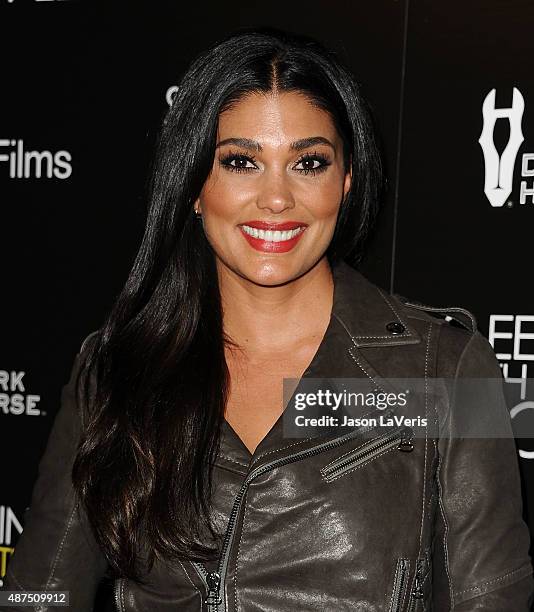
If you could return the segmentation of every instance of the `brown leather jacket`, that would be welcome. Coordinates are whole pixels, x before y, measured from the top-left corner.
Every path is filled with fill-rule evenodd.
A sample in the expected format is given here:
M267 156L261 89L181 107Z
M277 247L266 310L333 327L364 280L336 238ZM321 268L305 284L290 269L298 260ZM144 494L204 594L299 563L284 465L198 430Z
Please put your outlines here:
M412 452L398 452L402 434L371 439L358 435L289 439L284 437L281 416L252 455L231 427L225 422L220 452L214 468L215 490L212 511L225 536L219 562L209 566L183 561L178 568L157 561L149 576L150 585L142 587L125 579L115 580L114 599L118 611L183 612L323 611L399 612L444 611L527 612L532 604L534 588L527 526L523 520L517 452L513 439L456 438L445 435L448 424L462 418L463 403L451 401L440 407L425 399L427 416L440 424L440 436L417 437L407 443ZM468 311L429 309L384 292L344 262L334 267L334 305L329 327L305 377L364 378L375 380L390 378L452 379L502 376L492 348L475 327ZM89 336L77 357L42 460L23 531L7 569L4 590L69 590L71 609L80 612L92 611L95 593L108 565L94 540L83 512L77 512L69 476L81 427L76 382ZM510 427L509 415L501 394L492 399ZM5 607L6 612L28 608ZM41 612L57 609L44 605Z

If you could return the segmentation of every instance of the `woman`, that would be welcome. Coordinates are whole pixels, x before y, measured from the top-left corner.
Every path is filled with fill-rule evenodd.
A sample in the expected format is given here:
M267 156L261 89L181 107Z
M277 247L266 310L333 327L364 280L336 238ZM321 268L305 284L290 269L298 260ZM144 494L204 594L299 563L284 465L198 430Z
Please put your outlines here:
M376 428L366 439L362 430L289 440L282 431L283 379L342 378L376 382L388 378L454 379L502 376L492 351L465 311L429 310L384 293L346 262L356 263L379 196L381 168L368 111L352 77L333 55L312 40L266 29L236 33L199 56L185 74L163 124L154 171L146 232L126 285L104 325L82 343L43 459L23 532L7 571L6 584L9 589L70 590L70 606L78 612L91 611L98 582L106 575L114 578L116 610L303 611L528 610L534 594L526 524L522 520L516 449L512 438L462 439L447 434L451 423L462 421L466 407L455 395L443 406L425 394L425 415L440 426L440 435L404 439L405 429L383 439ZM509 417L501 394L491 396L497 415Z

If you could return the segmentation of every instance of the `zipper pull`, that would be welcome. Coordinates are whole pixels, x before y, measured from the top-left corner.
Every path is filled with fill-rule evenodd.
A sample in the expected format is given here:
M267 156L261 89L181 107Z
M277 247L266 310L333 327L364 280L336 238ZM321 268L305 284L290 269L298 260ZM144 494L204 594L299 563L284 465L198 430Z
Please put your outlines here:
M417 568L414 582L414 586L412 592L412 597L416 599L421 599L424 595L422 588L421 576L422 570L422 562L419 558L417 561Z
M398 450L406 452L410 452L414 450L414 445L412 441L414 433L410 427L405 427L401 432L401 440L398 446Z
M215 610L222 600L219 595L220 577L220 573L213 571L209 571L206 576L206 580L208 587L208 593L205 602L210 608L213 606Z

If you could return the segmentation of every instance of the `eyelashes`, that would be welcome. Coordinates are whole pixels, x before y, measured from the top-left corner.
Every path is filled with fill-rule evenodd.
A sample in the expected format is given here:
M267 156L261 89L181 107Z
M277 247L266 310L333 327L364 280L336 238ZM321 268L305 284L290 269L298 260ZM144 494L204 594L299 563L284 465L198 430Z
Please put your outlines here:
M294 169L304 175L312 174L313 176L319 173L324 172L331 163L329 159L326 155L315 152L305 154L300 157L295 164ZM232 151L218 159L221 165L227 170L234 172L240 172L245 173L253 171L257 169L255 165L255 156ZM296 168L302 164L304 168ZM319 165L315 165L315 162L319 162Z
M256 157L254 156L232 151L220 157L220 164L226 169L233 172L248 172L256 169L255 164ZM238 163L244 165L233 165L231 161L235 161ZM252 167L245 165L248 163L254 164Z

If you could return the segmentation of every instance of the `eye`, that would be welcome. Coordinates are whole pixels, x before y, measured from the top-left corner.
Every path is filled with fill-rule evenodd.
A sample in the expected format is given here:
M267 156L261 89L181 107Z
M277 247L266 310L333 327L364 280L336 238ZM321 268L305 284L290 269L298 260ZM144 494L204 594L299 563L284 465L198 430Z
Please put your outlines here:
M327 156L322 154L314 153L312 154L305 154L299 159L295 167L296 170L306 175L310 173L313 175L325 171L330 164L331 163ZM302 168L298 168L299 164L303 166Z
M230 171L237 172L248 172L257 168L254 162L255 158L241 153L229 153L226 155L221 157L220 160L221 165Z

